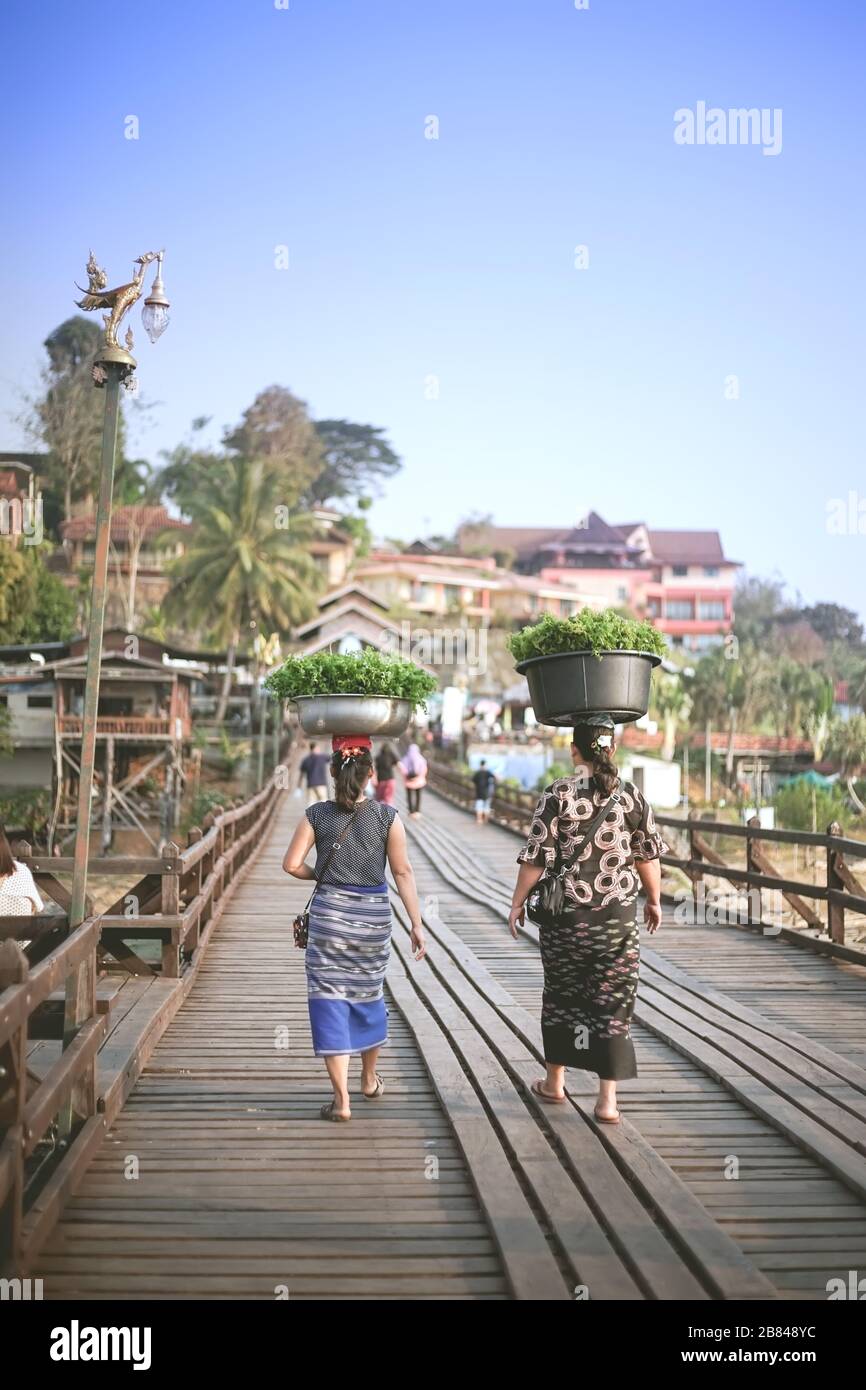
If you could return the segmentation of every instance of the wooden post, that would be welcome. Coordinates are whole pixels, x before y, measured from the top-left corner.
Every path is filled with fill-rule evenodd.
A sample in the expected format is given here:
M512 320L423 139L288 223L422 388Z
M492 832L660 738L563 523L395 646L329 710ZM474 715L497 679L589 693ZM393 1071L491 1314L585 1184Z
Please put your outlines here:
M96 942L94 947L83 961L67 977L64 1019L63 1050L69 1047L77 1035L79 1030L96 1013ZM76 1112L81 1118L87 1119L96 1112L96 1063L95 1056L73 1087L69 1100L60 1111L58 1122L58 1136L61 1144L68 1145L73 1125L73 1116Z
M283 701L274 697L273 704L273 763L272 772L278 766L280 758L280 739L283 716Z
M752 885L752 875L761 872L761 867L757 860L754 837L748 832L756 828L760 829L761 824L759 816L755 815L749 819L746 827L747 831L746 845L747 895L747 920L749 924L762 922L763 904L762 893L759 886L758 891L758 913L756 918L753 912Z
M833 903L829 895L832 890L840 891L845 889L845 883L837 868L838 851L830 844L827 848L826 873L826 885L828 893L827 920L827 929L831 941L841 944L845 943L845 910L843 905ZM827 828L827 835L834 837L841 837L842 829L838 822L832 822Z
M163 848L164 869L161 878L161 914L176 916L180 909L180 876L177 858L179 854L179 846L170 840ZM171 940L162 943L162 975L167 978L178 978L180 974L180 944Z
M11 1181L4 1200L0 1204L0 1270L10 1263L13 1271L18 1268L23 1214L24 1169L23 1154L23 1120L26 1097L26 1063L27 1019L0 1048L0 1125L6 1132L0 1151L0 1172L7 1157L11 1165ZM17 942L10 938L0 943L0 992L13 985L26 981L30 972L27 959Z
M699 901L703 883L701 872L690 869L689 874L692 884L693 908L693 925L699 925ZM702 855L697 840L696 827L694 823L696 816L695 812L690 812L687 819L689 850L689 860L702 860Z
M203 878L202 871L204 858L200 858L192 870L190 876L191 880L189 897L190 903L200 896ZM201 926L201 914L191 929L185 944L185 949L190 957L197 948L199 943ZM192 827L188 834L188 847L198 843L203 837L203 830L198 827Z
M112 844L112 823L111 818L113 793L115 752L113 735L107 735L105 749L105 774L104 778L101 847L104 854L108 853Z

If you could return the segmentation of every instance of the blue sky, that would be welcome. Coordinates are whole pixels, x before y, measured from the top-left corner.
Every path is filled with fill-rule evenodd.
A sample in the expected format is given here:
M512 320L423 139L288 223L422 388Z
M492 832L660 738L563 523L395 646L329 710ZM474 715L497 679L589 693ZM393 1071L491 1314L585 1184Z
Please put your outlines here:
M385 535L449 529L468 512L491 512L503 524L563 524L593 507L608 519L671 527L719 527L728 553L755 574L778 574L808 602L831 599L866 613L866 535L828 533L828 506L853 492L866 511L863 440L864 6L852 0L594 1L583 11L570 0L348 0L217 0L103 7L58 0L36 6L17 0L5 7L2 111L6 208L0 231L4 318L0 357L0 405L8 448L22 442L10 416L39 369L41 341L70 311L90 245L114 283L128 277L133 256L164 245L173 323L156 348L136 329L142 396L156 404L136 450L150 459L185 436L193 416L212 415L214 439L268 383L289 385L318 417L343 416L384 426L406 465L372 515ZM759 146L675 144L674 111L697 104L782 109L782 152L768 157ZM589 268L575 269L575 246L588 246ZM139 118L139 140L124 138L128 115ZM289 270L274 268L278 245L288 246ZM425 139L427 117L438 117L439 139ZM739 399L725 399L726 378L738 378Z

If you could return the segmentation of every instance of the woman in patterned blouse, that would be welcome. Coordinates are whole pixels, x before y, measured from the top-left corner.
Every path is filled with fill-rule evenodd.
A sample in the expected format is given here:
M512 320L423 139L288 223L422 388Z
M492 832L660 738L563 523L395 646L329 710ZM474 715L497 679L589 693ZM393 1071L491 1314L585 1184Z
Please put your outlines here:
M645 894L644 920L651 934L661 925L659 856L668 849L657 830L649 803L632 783L620 781L615 764L614 721L609 715L594 715L575 725L572 744L573 776L555 781L544 791L536 807L527 844L518 857L520 865L509 921L512 936L517 937L529 896L541 878L562 874L565 907L555 917L536 910L544 975L542 1030L547 1075L531 1087L540 1100L563 1104L565 1067L569 1066L598 1073L600 1089L594 1113L599 1121L617 1124L616 1081L637 1076L634 1048L629 1034L639 970L638 892ZM609 808L586 843L583 838L601 808L610 801Z

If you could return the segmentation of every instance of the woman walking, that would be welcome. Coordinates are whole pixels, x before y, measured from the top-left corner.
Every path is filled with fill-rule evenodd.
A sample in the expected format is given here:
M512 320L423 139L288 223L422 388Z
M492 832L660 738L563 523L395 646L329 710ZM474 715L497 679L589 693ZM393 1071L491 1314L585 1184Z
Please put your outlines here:
M393 805L396 788L396 779L395 772L398 761L398 757L392 746L387 743L382 746L375 760L375 772L376 782L375 795L377 800L388 805Z
M408 811L412 818L420 818L421 792L426 785L428 765L417 744L413 742L398 765L403 776L407 795Z
M376 1069L379 1048L387 1042L387 1015L382 987L390 951L391 913L385 874L387 860L411 923L411 942L415 960L424 958L425 944L414 874L407 856L405 830L393 806L367 799L363 793L373 774L371 739L356 735L334 736L331 768L335 798L309 807L297 827L283 861L284 870L299 879L319 882L310 905L306 966L308 1003L315 1055L324 1057L334 1097L320 1112L323 1119L337 1122L351 1119L348 1073L350 1055L360 1052L362 1061L361 1090L366 1099L379 1098L385 1086ZM315 844L317 858L314 871L304 861Z
M532 1091L545 1102L564 1103L564 1071L567 1066L594 1072L600 1077L595 1117L604 1123L619 1123L615 1083L638 1075L629 1029L637 989L639 962L638 893L642 887L646 900L643 917L651 935L661 924L659 856L668 850L655 825L652 809L634 784L621 782L615 764L614 721L609 715L594 715L575 725L572 744L573 776L555 781L543 793L535 810L527 844L518 857L520 866L508 924L515 939L533 889L540 888L528 906L538 923L544 979L542 1023L546 1078L533 1084Z
M4 826L0 823L0 916L11 915L32 915L42 911L44 905L29 867L14 859Z

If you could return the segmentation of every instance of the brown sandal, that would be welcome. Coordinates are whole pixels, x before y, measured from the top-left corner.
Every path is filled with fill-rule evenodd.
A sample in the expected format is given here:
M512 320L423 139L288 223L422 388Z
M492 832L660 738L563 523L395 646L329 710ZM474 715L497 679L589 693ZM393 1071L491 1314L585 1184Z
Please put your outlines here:
M366 1100L371 1100L380 1097L384 1092L385 1087L384 1082L380 1076L376 1073L376 1086L373 1092L368 1093L362 1089L362 1094Z
M320 1117L324 1120L335 1122L349 1122L352 1117L337 1113L335 1110L335 1101L331 1101L321 1107L320 1112Z
M531 1088L531 1092L547 1104L563 1104L567 1101L565 1096L553 1096L543 1090L543 1081L537 1081L532 1083Z

